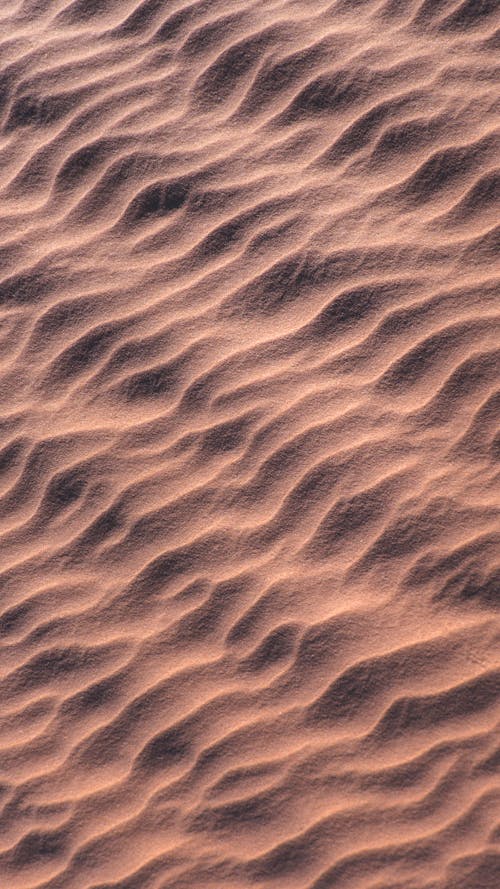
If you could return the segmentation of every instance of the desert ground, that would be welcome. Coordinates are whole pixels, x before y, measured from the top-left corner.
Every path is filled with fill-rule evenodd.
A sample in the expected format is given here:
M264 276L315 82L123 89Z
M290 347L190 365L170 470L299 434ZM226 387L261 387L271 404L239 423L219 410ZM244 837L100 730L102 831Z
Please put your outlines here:
M497 889L500 885L500 415L499 112L500 6L488 0L1 0L0 21L0 885L4 889Z

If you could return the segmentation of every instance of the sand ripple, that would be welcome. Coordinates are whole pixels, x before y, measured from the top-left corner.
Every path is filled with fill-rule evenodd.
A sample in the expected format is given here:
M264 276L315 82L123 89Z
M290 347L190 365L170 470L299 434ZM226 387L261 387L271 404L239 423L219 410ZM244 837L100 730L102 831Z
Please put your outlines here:
M500 688L499 438L498 85L499 13L496 0L3 0L0 12L0 344L0 885L15 889L496 889L500 884L499 692Z

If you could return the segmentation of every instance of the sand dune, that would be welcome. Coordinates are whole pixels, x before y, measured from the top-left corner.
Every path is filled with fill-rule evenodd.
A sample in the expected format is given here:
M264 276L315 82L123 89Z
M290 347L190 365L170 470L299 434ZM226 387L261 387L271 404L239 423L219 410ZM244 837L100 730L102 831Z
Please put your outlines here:
M0 886L10 889L493 889L500 887L500 541L498 459L500 300L498 253L500 10L494 0L3 0L0 11L0 394Z

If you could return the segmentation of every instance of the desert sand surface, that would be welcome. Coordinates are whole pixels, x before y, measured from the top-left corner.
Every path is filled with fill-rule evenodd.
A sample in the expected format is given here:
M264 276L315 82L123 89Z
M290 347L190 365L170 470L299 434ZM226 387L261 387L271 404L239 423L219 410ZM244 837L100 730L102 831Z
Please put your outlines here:
M491 0L2 0L0 11L0 889L497 889L500 885L500 543L498 456L500 304L498 250L500 8Z

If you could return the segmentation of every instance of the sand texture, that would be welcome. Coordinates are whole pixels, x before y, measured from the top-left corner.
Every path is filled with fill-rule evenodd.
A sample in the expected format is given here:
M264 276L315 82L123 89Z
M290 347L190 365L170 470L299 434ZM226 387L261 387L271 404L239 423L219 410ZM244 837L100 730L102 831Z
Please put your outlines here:
M493 0L0 0L0 889L500 889L500 432L499 116L500 4Z

